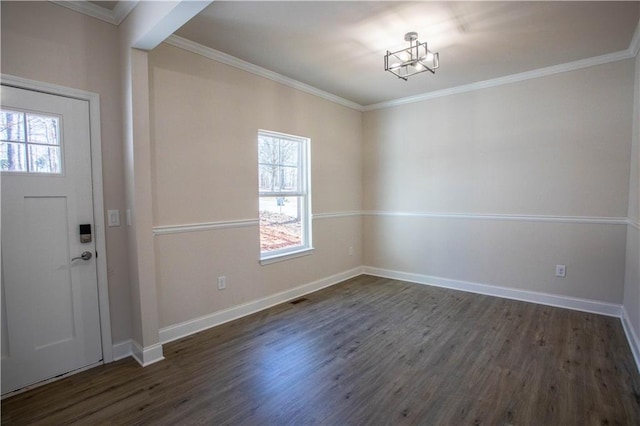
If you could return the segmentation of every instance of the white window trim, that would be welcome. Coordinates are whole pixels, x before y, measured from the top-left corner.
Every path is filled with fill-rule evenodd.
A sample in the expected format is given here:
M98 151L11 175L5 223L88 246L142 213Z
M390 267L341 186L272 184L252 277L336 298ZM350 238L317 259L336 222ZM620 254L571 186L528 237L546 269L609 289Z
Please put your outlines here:
M277 254L271 254L266 256L262 256L260 260L260 265L267 265L296 258L303 257L313 254L315 250L312 246L308 248L306 248L294 251L289 251L285 253Z
M304 163L304 170L300 177L301 181L301 186L306 189L306 193L298 191L294 192L258 192L258 197L302 197L304 216L302 234L304 245L268 252L264 252L260 249L260 265L266 265L287 260L301 257L313 254L314 250L312 242L312 221L311 198L311 169L310 146L311 142L310 138L278 132L259 129L258 136L268 136L276 138L290 139L302 142L303 150L302 156Z

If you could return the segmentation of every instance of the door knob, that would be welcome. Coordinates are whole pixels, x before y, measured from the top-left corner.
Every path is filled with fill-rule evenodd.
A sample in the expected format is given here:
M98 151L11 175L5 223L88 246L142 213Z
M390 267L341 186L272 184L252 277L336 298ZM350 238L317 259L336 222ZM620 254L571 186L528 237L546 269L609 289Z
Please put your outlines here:
M71 260L72 262L76 260L84 260L86 261L91 259L92 257L92 253L88 251L84 251L80 256L72 258Z

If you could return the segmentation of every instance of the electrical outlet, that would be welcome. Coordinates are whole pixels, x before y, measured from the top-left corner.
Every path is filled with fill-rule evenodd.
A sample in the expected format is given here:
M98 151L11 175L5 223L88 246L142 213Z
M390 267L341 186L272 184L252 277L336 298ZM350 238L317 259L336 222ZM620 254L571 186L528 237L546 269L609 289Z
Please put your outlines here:
M348 254L349 256L353 256L354 252L354 250L353 246L350 246L348 250Z
M219 276L218 279L218 290L224 290L226 287L226 277L224 276Z
M566 277L566 266L564 265L556 265L555 274L556 277L562 277L562 278Z

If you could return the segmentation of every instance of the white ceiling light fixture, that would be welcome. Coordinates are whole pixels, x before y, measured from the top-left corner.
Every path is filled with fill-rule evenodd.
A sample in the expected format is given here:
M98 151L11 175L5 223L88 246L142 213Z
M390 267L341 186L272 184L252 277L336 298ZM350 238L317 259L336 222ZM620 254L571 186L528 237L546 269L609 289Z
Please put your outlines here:
M436 69L439 68L439 53L430 51L427 46L427 42L421 43L418 40L418 34L415 32L410 32L405 34L404 40L410 42L410 46L404 49L394 52L387 51L384 58L385 64L385 71L389 71L401 79L406 81L410 76L424 72L429 71L434 74Z

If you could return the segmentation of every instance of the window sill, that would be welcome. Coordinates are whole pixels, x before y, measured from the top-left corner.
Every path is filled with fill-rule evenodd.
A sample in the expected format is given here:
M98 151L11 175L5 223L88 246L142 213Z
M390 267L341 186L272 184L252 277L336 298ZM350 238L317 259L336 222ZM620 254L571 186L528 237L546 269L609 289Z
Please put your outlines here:
M301 257L307 256L313 254L315 248L307 248L296 251L284 254L263 257L259 260L261 265L266 265L274 263L288 260Z

